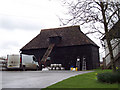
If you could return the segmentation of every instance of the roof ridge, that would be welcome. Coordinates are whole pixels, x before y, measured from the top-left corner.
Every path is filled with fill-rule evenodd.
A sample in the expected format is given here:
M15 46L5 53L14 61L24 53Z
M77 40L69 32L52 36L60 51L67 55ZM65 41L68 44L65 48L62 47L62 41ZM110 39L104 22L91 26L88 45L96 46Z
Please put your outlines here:
M96 44L87 36L80 30L80 26L78 25L73 26L62 27L56 28L44 29L40 30L43 31L39 33L41 34L39 34L28 43L21 49L30 49L43 48L47 48L49 45L49 37L54 37L56 35L63 37L62 38L61 44L60 42L57 46L60 47L67 46L82 45L91 44L97 46L97 44Z
M57 30L65 28L78 27L80 28L80 25L75 25L73 26L64 26L56 28L51 28L45 29L41 29L41 31L52 30Z

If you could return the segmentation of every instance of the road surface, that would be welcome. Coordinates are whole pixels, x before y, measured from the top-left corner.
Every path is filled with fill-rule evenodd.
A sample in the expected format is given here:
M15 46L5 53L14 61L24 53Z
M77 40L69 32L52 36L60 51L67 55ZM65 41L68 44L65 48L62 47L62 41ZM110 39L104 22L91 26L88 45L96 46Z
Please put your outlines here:
M63 80L73 76L85 73L92 72L90 71L2 71L2 88L44 88L51 85Z

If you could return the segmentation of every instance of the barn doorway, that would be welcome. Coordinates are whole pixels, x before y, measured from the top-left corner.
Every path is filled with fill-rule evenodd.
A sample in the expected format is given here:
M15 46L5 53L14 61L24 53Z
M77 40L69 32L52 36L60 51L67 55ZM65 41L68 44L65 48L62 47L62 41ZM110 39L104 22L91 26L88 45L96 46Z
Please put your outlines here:
M78 70L79 72L81 68L81 60L79 56L78 55L76 63L76 67Z
M46 67L50 67L51 63L51 57L47 57L47 59L45 63Z
M81 69L82 71L86 70L86 57L84 55L81 59L78 55L76 62L76 66L79 72Z
M86 70L86 57L83 57L82 64L82 71Z

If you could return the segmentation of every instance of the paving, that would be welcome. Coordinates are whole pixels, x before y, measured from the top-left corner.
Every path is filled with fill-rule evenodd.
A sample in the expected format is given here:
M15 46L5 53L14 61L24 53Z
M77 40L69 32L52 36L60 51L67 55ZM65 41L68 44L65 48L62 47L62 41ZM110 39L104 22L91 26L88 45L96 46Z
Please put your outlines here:
M0 90L1 90L2 86L2 71L0 71Z
M73 76L85 73L91 72L93 71L2 71L2 88L44 88L56 83L63 80Z

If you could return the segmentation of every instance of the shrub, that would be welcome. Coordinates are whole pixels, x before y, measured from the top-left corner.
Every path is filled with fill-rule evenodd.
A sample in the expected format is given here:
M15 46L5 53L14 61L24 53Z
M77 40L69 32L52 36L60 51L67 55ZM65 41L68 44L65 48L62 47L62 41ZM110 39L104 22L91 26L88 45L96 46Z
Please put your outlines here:
M119 73L120 73L120 69L119 67L116 71Z
M97 76L97 80L101 82L112 83L118 83L116 82L120 83L120 73L116 72L115 73L111 72L106 72L104 73L99 73Z

